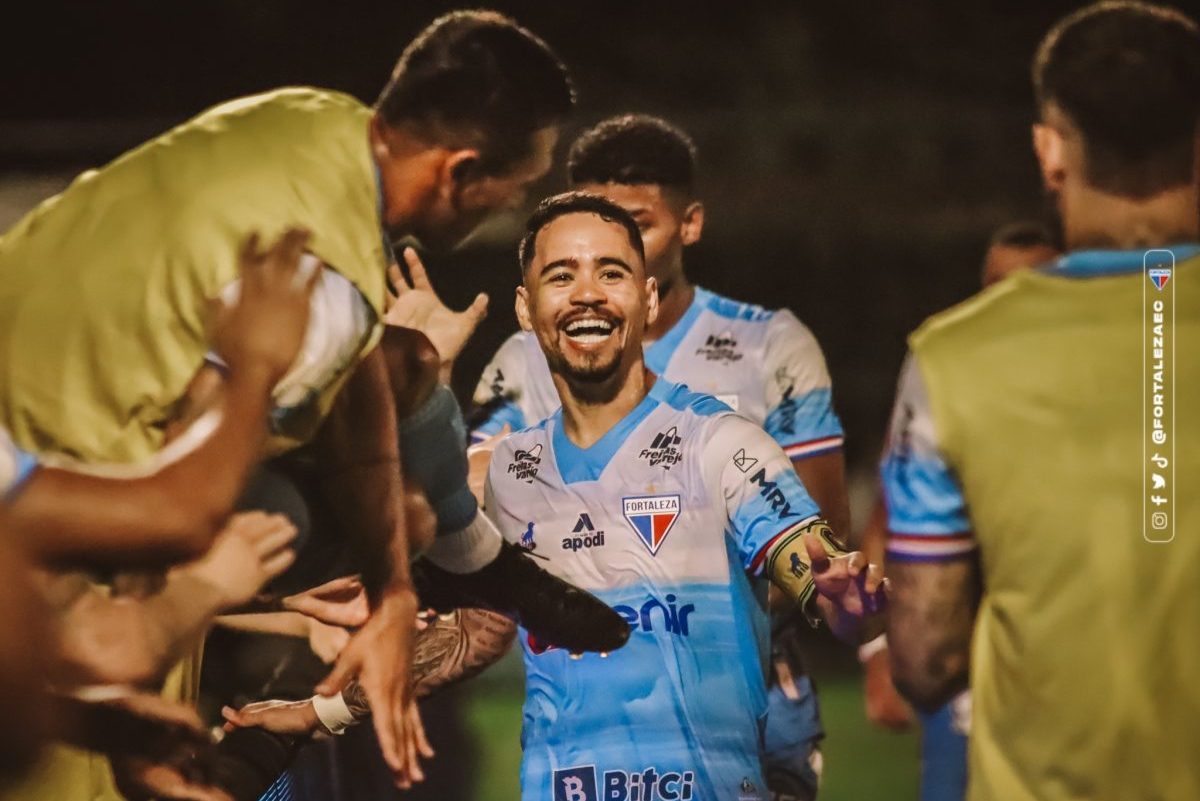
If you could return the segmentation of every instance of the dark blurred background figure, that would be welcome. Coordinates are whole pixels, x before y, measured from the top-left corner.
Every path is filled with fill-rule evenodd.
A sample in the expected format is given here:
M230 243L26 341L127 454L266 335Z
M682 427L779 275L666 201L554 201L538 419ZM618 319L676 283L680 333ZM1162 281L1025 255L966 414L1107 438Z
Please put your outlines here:
M1027 71L1034 48L1051 23L1081 2L1058 0L1020 6L911 0L817 4L743 1L734 8L669 0L649 5L620 0L600 6L523 1L490 3L537 31L559 52L579 81L580 111L563 140L610 114L633 110L666 116L693 134L702 155L703 192L712 222L689 258L689 276L712 290L772 308L788 306L809 325L824 349L845 430L853 519L865 521L874 492L874 471L907 334L925 317L977 291L980 252L998 223L1038 216L1045 206L1027 131L1036 114ZM368 0L343 9L313 0L249 4L230 0L172 3L124 0L103 4L52 0L22 8L22 27L0 54L6 80L0 96L0 226L6 228L35 203L61 189L75 175L227 98L289 84L326 85L370 102L387 77L399 48L429 20L457 4L441 1L406 4ZM916 797L915 743L857 728L862 709L851 658L830 648L824 663L814 665L827 705L826 798ZM511 300L518 276L514 254L519 211L446 257L426 257L432 275L456 275L437 287L451 308L464 308L482 290L492 296L488 318L454 370L453 387L465 402L488 357L516 326ZM486 744L474 796L482 799L513 798L519 750L513 687L521 687L510 663L462 690L477 743ZM437 767L462 775L455 746L438 744ZM532 197L563 189L561 159ZM850 770L854 753L879 753L874 769ZM1178 3L1194 14L1197 3Z

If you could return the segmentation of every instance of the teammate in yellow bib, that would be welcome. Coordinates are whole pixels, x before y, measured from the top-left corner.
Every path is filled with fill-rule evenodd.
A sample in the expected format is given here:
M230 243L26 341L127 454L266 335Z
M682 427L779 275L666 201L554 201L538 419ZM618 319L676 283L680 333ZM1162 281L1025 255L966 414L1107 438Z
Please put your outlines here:
M407 571L408 547L402 520L394 401L379 348L391 241L410 234L433 246L456 242L494 210L519 200L525 188L548 170L561 123L573 104L573 91L564 66L542 41L498 13L460 12L440 18L406 49L375 107L320 88L283 89L219 105L74 182L61 194L43 203L0 239L0 421L18 446L35 454L60 453L87 462L141 462L159 449L196 376L209 373L204 326L214 302L237 295L237 248L252 230L272 241L287 227L310 230L308 270L320 270L305 343L293 367L274 388L272 418L278 451L309 441L347 380L365 388L344 440L372 451L352 454L361 473L353 500L362 516L349 526L362 540L364 578L372 589L373 615L344 650L334 684L358 675L375 702L375 724L394 769L401 773L410 637L416 602ZM54 798L109 797L70 781Z
M1194 573L1200 547L1200 315L1200 244L1200 210L1195 173L1200 94L1200 30L1177 11L1131 3L1103 3L1069 16L1049 33L1037 55L1034 71L1041 115L1033 136L1046 187L1057 196L1068 254L1056 262L1012 277L925 323L910 339L911 356L903 372L883 472L889 519L888 572L894 588L888 637L897 687L922 708L935 708L970 683L973 697L968 796L973 801L1114 801L1200 798L1200 763L1196 758L1200 605ZM1174 298L1174 423L1170 448L1155 449L1148 409L1153 395L1143 334L1153 337L1153 301ZM1173 542L1156 542L1147 511L1163 496L1142 481L1154 456L1173 462ZM1173 267L1166 284L1143 271L1146 264Z

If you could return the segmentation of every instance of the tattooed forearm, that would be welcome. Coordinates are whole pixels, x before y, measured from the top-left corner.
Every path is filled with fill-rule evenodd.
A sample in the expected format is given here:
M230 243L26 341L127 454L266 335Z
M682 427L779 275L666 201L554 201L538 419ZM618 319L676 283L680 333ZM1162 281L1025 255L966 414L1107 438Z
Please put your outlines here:
M942 563L893 562L887 566L892 589L890 601L888 640L896 686L914 704L925 709L936 709L967 686L970 643L981 591L978 564L973 558L954 562Z

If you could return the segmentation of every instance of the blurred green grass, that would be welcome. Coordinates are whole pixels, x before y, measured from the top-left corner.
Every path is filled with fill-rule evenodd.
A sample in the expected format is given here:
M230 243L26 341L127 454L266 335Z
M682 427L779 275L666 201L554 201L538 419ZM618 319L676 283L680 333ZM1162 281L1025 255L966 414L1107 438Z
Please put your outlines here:
M915 732L896 734L884 732L867 723L863 710L861 677L856 670L843 664L817 670L815 675L827 735L822 747L824 758L824 780L819 801L915 801L918 794L918 738ZM474 682L466 715L481 755L474 801L519 801L519 786L521 705L523 697L523 680L519 654L514 652Z

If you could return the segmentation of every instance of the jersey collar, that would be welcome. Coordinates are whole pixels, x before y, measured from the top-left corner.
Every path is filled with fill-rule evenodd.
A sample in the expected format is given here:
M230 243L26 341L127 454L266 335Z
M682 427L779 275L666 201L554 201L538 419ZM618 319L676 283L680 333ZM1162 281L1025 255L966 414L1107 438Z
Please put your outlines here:
M1156 266L1171 259L1166 254L1171 253L1176 264L1200 255L1200 244L1182 243L1149 249L1123 250L1080 250L1069 253L1043 267L1048 273L1077 278L1085 278L1138 272L1149 266Z
M564 484L597 480L620 447L635 429L667 396L672 385L660 377L639 404L589 448L582 448L573 443L566 434L563 424L561 407L550 417L551 439L555 463Z
M701 313L709 304L712 293L702 287L696 286L692 302L683 315L664 336L644 349L644 358L648 369L660 376L664 374L674 352L693 326Z

